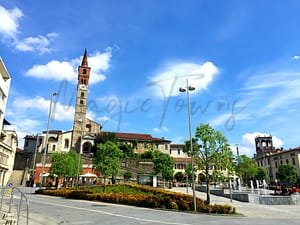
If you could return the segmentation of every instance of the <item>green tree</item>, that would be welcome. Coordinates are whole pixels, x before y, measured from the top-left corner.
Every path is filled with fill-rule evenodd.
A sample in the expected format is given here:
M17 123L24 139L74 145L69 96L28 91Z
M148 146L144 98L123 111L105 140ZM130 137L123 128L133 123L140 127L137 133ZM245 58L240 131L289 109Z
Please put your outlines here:
M259 181L266 180L264 181L269 182L270 179L268 173L267 169L262 167L258 167L256 172L255 177L256 180L261 180Z
M104 179L104 191L106 191L106 179L111 176L112 177L112 181L114 184L114 179L118 174L120 170L120 160L122 156L122 151L119 149L118 144L112 141L108 141L102 144L98 144L96 156L93 159L93 163L97 171L101 173Z
M140 158L145 159L151 160L153 163L153 170L155 174L156 175L160 176L165 179L169 180L173 178L174 171L173 169L174 165L174 161L172 157L168 154L162 153L161 151L157 150L148 150L150 151L145 151L145 152L141 154Z
M188 182L191 183L192 183L192 166L190 162L189 164L187 164L185 169L185 173L188 177ZM194 172L194 181L196 179L196 175Z
M124 180L127 181L129 181L132 177L132 173L130 171L126 171L123 176L124 176Z
M280 165L277 172L276 171L276 176L279 181L282 185L287 186L293 184L295 184L297 181L297 174L296 170L292 165L288 164L283 164L285 165Z
M153 155L153 151L147 151L143 152L141 155L140 153L140 158L143 159L151 159L152 161Z
M198 169L205 171L207 190L207 203L210 204L210 184L212 177L224 176L222 172L221 174L221 169L227 168L232 171L232 161L233 155L227 140L219 131L215 131L209 124L202 124L198 127L197 127L195 136L197 141L198 142L194 144L194 148L197 149L197 154L200 158L198 161Z
M58 180L60 178L68 179L66 178L72 178L76 177L78 172L81 174L82 172L82 163L80 157L76 152L72 150L71 152L65 153L61 152L57 153L53 153L51 156L51 163L50 174L54 175L54 174L58 176Z
M97 135L94 141L94 144L91 150L92 153L94 153L94 157L97 153L97 148L98 144L103 144L107 142L107 141L111 141L116 143L118 142L117 138L116 138L114 133L108 132L101 132L101 133Z
M174 166L174 161L172 157L168 154L162 153L162 152L158 150L156 150L152 151L152 155L153 153L152 160L154 165L153 169L156 175L160 175L165 179L170 180L168 179L172 179L174 172L173 168Z
M127 143L121 142L119 142L119 149L122 151L124 159L125 158L135 158L135 155L132 145Z
M193 151L190 150L190 140L185 141L185 144L183 148L183 152L187 154L189 157L193 157L194 169L194 181L196 177L197 166L196 168L195 162L199 157L199 153L198 152L199 146L197 142L198 139L196 138L192 138L192 141ZM191 184L192 182L192 164L190 163L186 165L185 172L186 173L188 177L188 180Z
M177 182L185 182L185 180L183 172L180 171L174 174L174 178L175 178Z
M256 162L255 159L249 158L249 157L245 155L241 155L236 158L236 164L235 169L238 176L241 177L243 183L249 183L250 180L255 178L255 176L257 173L259 167L258 167Z

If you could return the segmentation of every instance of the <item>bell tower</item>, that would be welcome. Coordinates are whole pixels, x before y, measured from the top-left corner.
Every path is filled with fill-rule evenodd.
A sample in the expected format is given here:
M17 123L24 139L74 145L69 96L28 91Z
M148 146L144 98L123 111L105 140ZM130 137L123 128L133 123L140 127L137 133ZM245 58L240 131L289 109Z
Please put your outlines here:
M88 86L91 68L88 66L88 62L87 51L85 48L84 54L81 65L78 68L78 77L77 88L76 101L74 119L73 123L72 142L72 149L75 149L78 153L82 154L82 143L81 138L82 136L85 132L87 119L86 118L86 113L88 94Z
M256 155L259 156L264 156L268 153L271 153L274 149L273 145L272 136L265 136L261 137L259 136L255 138L256 151Z

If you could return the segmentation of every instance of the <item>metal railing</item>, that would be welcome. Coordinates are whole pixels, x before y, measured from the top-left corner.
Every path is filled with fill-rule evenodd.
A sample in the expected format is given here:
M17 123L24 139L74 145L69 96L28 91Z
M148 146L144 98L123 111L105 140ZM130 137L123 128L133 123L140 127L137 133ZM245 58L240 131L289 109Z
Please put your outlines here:
M0 201L0 213L1 211L4 216L3 217L4 219L6 214L7 215L13 216L16 220L16 224L19 225L19 221L21 213L21 209L25 201L25 221L26 225L28 225L29 217L29 201L25 194L18 188L16 187L0 187L1 200ZM16 207L15 209L14 211L14 207Z

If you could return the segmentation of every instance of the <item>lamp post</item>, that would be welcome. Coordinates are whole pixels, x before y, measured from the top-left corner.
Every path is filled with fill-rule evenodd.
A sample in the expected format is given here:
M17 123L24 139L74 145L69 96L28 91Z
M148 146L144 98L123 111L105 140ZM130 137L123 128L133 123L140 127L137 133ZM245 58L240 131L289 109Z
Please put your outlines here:
M195 188L195 182L194 173L195 175L194 168L194 162L193 157L194 159L193 152L192 134L191 124L191 120L190 103L190 96L189 92L195 90L195 87L189 86L188 79L186 79L186 87L183 87L179 88L180 93L181 92L185 92L187 93L188 109L188 116L189 132L190 144L191 158L192 176L192 185L193 197L194 211L197 211L196 201Z
M83 137L82 139L83 133L83 127L84 123L83 118L82 116L79 120L81 123L81 129L80 144L78 156L77 168L76 179L76 184L75 188L77 189L78 187L79 179L79 175L80 159L81 157L80 156L82 152L82 147Z
M34 154L34 157L32 165L32 171L31 176L33 180L36 172L36 160L38 148L39 136L39 135L37 132L36 138L36 142Z
M45 170L46 155L48 150L48 140L50 124L52 111L53 97L58 95L58 93L52 93L51 95L50 102L49 113L48 115L47 128L45 140L45 145L43 157L42 166L42 171L40 179L40 185L41 187L43 182Z

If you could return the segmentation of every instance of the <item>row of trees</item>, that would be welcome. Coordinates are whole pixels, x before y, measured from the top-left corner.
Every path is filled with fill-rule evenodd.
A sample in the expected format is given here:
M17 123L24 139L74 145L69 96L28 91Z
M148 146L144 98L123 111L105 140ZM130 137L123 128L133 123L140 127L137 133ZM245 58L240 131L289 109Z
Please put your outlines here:
M260 181L264 180L269 183L270 179L268 172L266 169L267 168L259 167L256 162L255 159L247 157L246 155L242 155L237 157L236 161L235 170L238 176L239 175L242 179L245 184L249 184L249 180L260 180ZM284 186L293 185L297 183L297 174L296 170L292 165L288 164L284 164L279 166L278 170L276 173L276 177L280 183L280 184Z
M193 149L190 149L190 141L185 142L184 152L194 159L195 166L194 170L200 170L204 172L205 180L207 188L207 202L210 203L210 192L209 188L212 181L228 181L232 175L238 175L244 184L248 184L250 179L264 180L269 181L268 172L263 168L257 166L256 161L244 155L239 156L234 160L233 154L227 139L219 131L215 131L209 124L201 124L196 130L195 136L192 140ZM152 161L154 166L153 168L154 174L170 180L173 176L173 169L174 165L173 158L166 154L154 149L139 155L134 153L134 146L119 141L111 134L106 134L96 138L93 150L95 154L93 161L96 170L102 174L105 184L107 179L111 177L113 184L120 171L121 167L121 160L125 158L133 158L148 159ZM77 153L73 151L66 153L57 153L52 155L52 166L50 172L64 178L76 176L79 164L79 171L81 174L82 168L82 164ZM277 176L280 181L284 183L295 183L297 178L294 168L284 168L279 168ZM191 180L191 165L188 165L185 172ZM179 180L183 178L184 174L176 174L175 179ZM131 176L126 172L126 178ZM224 175L224 170L228 171ZM286 174L293 173L290 175Z
M69 151L71 152L63 153L53 153L51 156L51 167L49 173L54 177L55 174L56 178L56 185L58 185L59 178L64 178L64 181L68 180L68 178L72 178L73 185L74 183L75 177L82 173L82 162L79 155L74 151Z
M244 184L249 184L251 180L269 181L268 171L264 168L258 166L255 160L244 155L238 156L234 159L233 154L227 139L219 131L215 131L209 124L201 124L196 130L194 139L192 137L192 142L193 150L190 149L190 141L186 141L185 144L184 150L188 155L193 157L196 163L195 170L200 170L204 173L207 190L207 202L210 203L210 183L213 181L228 181L233 174L239 176ZM290 165L281 165L276 175L281 184L287 185L290 184L295 184L297 181L297 176L295 168ZM190 172L191 170L189 165L186 170L186 174L191 178ZM177 174L175 178L185 179L183 174ZM225 169L227 173L223 173Z
M110 177L112 178L112 183L115 183L115 180L118 175L121 168L121 159L128 157L129 152L131 157L133 150L127 151L133 146L116 141L108 140L104 143L100 143L97 145L97 149L95 157L93 159L93 163L97 171L101 172L102 176L104 179L104 191L106 187L106 179ZM154 174L160 176L165 179L172 179L174 171L173 170L174 163L173 159L170 155L162 153L158 150L152 150L144 153L139 156L143 159L150 159L153 163L153 170ZM122 151L124 148L126 151Z
M114 183L120 172L121 166L121 160L126 158L145 159L151 160L153 163L153 175L156 175L168 180L173 178L174 169L173 171L174 162L173 159L169 154L165 154L158 150L151 150L139 155L134 153L134 146L126 143L120 142L111 134L104 134L96 138L93 148L93 152L95 153L93 160L94 169L99 172L103 176L104 190L105 190L108 177ZM67 153L54 153L51 157L51 163L50 174L55 174L59 178L64 178L64 180L77 177L78 175L82 173L82 163L78 154L74 150ZM124 179L128 180L132 175L128 172L124 174ZM72 179L73 181L77 179Z

